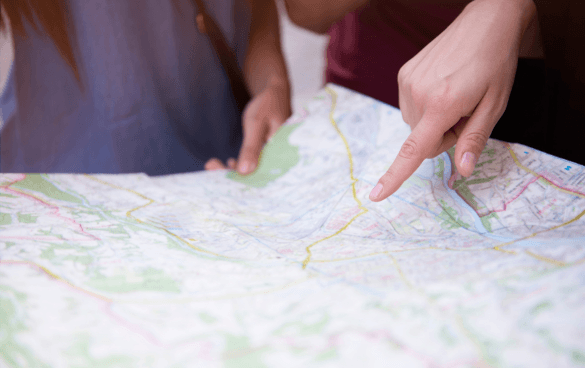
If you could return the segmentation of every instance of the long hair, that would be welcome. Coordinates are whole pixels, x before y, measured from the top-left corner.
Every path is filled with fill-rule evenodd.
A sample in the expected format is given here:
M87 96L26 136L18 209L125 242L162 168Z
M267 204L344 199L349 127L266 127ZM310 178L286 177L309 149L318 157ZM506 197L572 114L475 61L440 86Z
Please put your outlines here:
M71 44L70 35L71 30L68 26L69 19L67 14L67 10L62 0L0 0L0 31L5 31L8 24L13 33L25 37L27 36L25 26L25 22L29 22L36 31L43 31L52 39L61 55L66 62L72 69L77 80L80 81L79 72L75 60Z

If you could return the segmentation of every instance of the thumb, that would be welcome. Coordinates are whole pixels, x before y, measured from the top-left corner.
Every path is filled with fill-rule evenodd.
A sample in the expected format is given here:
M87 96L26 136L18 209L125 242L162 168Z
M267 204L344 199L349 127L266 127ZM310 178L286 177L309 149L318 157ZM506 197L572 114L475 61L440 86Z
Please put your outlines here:
M263 146L265 142L266 132L266 124L263 124L259 121L251 119L243 123L243 140L238 159L237 171L241 174L244 175L251 173L255 170L258 164L258 159Z
M498 120L501 115L492 108L491 104L487 103L484 98L458 135L455 151L455 164L459 173L464 177L468 177L472 175L478 160L487 143L489 137Z

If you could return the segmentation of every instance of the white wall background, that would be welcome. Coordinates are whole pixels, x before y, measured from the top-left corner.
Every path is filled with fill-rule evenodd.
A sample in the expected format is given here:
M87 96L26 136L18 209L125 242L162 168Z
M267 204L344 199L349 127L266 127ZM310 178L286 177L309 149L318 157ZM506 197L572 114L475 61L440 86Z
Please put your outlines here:
M293 111L298 111L304 101L311 97L318 90L324 85L324 71L326 64L326 58L325 51L328 40L328 36L315 34L294 25L286 15L282 1L280 0L279 5L282 47L285 58L287 63L289 76L292 86L292 99Z

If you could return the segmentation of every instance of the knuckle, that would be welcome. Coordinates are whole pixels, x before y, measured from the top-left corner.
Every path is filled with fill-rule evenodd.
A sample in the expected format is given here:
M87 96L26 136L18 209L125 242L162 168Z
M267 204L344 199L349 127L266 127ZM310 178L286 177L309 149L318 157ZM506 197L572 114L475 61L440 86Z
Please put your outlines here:
M406 124L410 126L411 130L413 130L414 129L416 125L416 121L411 114L403 113L402 116L403 120Z
M479 149L483 149L485 146L489 137L489 133L483 130L479 130L479 131L470 132L465 136L465 140L475 147Z
M419 83L414 83L410 85L410 94L412 98L415 103L421 103L427 100L428 92L426 88Z
M379 179L379 183L380 182L384 185L393 178L396 177L397 172L393 165L391 165L387 170L385 174Z
M403 158L406 159L414 159L419 157L420 155L420 149L418 144L412 138L408 138L403 144L400 150L398 155Z
M408 74L407 65L405 64L400 68L398 74L398 78L397 76L399 86L403 85L406 83Z
M429 106L437 108L444 108L451 105L455 99L455 95L449 79L442 79L434 88L432 92L429 97Z
M260 149L255 145L248 144L244 146L242 146L241 152L243 156L253 156L259 153L260 151Z

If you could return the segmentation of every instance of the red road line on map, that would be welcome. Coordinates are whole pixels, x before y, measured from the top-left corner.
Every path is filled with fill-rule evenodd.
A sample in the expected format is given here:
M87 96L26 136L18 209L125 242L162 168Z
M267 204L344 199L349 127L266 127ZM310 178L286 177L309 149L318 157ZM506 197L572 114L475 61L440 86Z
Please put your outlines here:
M113 313L111 309L112 299L103 296L76 286L42 266L30 261L4 260L0 260L0 264L13 265L25 265L40 271L52 279L60 282L76 290L106 303L104 306L104 310L107 315L118 323L123 325L133 332L138 334L150 342L158 346L164 346L151 333L142 331L127 321Z
M504 145L508 150L510 154L516 165L525 171L533 175L541 178L548 182L552 185L563 191L565 191L576 195L580 197L585 198L585 193L578 192L578 191L566 188L556 183L542 174L539 174L525 166L521 164L517 157L515 153L511 148L511 147L508 143L504 143Z
M19 174L18 178L11 182L2 186L2 188L5 188L10 186L20 181L25 180L23 179L27 176L24 174Z
M580 197L585 198L585 194L562 186L556 183L542 174L537 173L534 171L521 164L513 151L508 143L504 143L504 145L508 150L512 158L517 166L527 172L533 175L534 177L530 182L525 185L522 189L515 197L508 201L504 203L503 209L491 210L487 214L481 215L475 207L461 195L459 191L456 188L455 191L459 197L473 209L479 217L483 217L488 216L493 213L501 212L506 211L508 205L512 202L516 200L528 187L528 186L541 179L545 180L546 182L562 191L570 193Z
M67 280L63 278L52 272L46 268L40 265L30 261L10 260L0 260L0 264L13 265L25 265L32 268L35 268L51 278L52 279L60 282L76 290L93 297L106 302L110 302L113 300L106 297L92 292L84 289L73 284Z
M152 333L142 330L114 313L111 309L111 307L113 300L104 296L89 291L75 285L50 271L46 268L31 261L9 260L0 260L0 264L9 265L22 265L37 269L53 280L58 281L74 290L93 297L101 301L105 302L104 309L105 313L116 322L123 325L132 332L141 336L151 343L158 346L165 347L169 347L169 345L162 344Z
M519 197L528 187L530 185L537 181L542 176L538 175L540 176L534 178L522 188L520 192L510 200L506 202L504 202L503 207L502 209L498 209L489 211L488 212L487 214L481 215L476 211L479 217L483 217L488 216L493 213L502 212L506 211L507 209L507 205L508 205L514 201L519 198Z
M306 106L303 105L302 108L302 113L297 117L292 120L289 120L289 124L296 124L301 122L309 115L309 111L307 110Z
M6 239L23 240L44 241L50 242L54 242L55 241L55 237L34 237L28 236L30 237L24 236L0 236L0 239ZM69 241L84 242L88 241L92 241L94 240L85 238L81 239L74 239L63 238L58 240Z
M571 193L577 196L585 198L585 193L582 193L572 189L567 188L555 183L554 181L545 176L541 174L538 174L539 178L543 179L553 186L564 191Z
M154 200L132 189L122 187L97 178L85 173L86 178L113 188L131 193L145 200L149 201L149 203L133 208L126 212L127 217L139 223L154 227L162 231L163 231L188 247L200 252L210 254L215 256L229 259L230 257L213 252L204 248L199 247L192 244L187 241L180 236L175 234L167 229L165 225L151 222L151 220L144 221L131 214L156 202Z
M517 252L502 249L503 247L522 241L535 237L539 234L555 230L568 225L577 221L581 219L585 214L585 210L574 218L566 222L544 230L536 232L528 236L495 246L491 249L507 253L511 253L515 254ZM564 266L567 263L553 259L543 256L535 254L527 250L525 253L532 257L546 262Z
M41 204L51 209L52 211L52 215L72 224L78 227L81 233L95 240L101 240L101 239L89 233L84 229L82 225L78 223L73 219L64 216L59 213L59 207L51 204L33 195L9 187L16 183L25 179L26 175L22 173L22 177L8 184L1 187L7 191L25 197Z
M104 312L111 318L132 332L137 334L141 336L151 343L157 346L162 347L167 347L169 346L160 342L153 333L138 327L114 313L111 308L112 303L107 303L104 307Z

